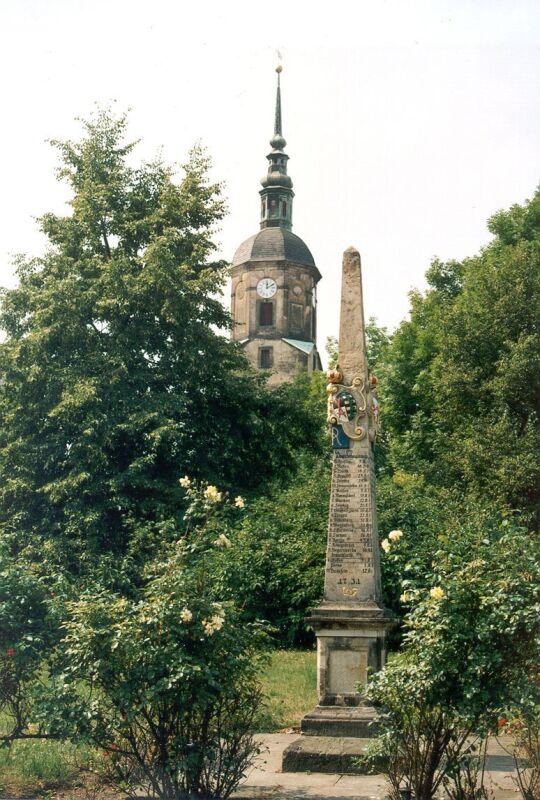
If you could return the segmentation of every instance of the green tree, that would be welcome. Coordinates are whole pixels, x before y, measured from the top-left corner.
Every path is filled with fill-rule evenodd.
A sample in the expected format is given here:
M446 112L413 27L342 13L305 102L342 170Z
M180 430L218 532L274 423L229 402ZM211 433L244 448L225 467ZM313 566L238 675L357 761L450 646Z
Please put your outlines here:
M537 455L540 445L538 410L540 406L540 338L537 331L540 309L540 190L531 201L495 215L488 224L495 238L480 254L461 263L433 261L427 276L430 289L423 295L415 291L411 297L411 316L395 332L380 372L384 422L391 439L391 462L394 468L425 476L429 481L442 486L460 485L465 491L488 496L501 506L508 505L538 515L540 476Z
M61 155L60 178L67 181L72 193L68 215L45 214L39 223L50 244L42 258L18 258L19 287L4 292L0 322L6 333L0 349L0 526L16 551L29 547L28 557L39 560L43 552L76 572L95 563L96 553L112 553L111 570L118 555L143 559L181 518L182 498L176 479L185 473L227 486L254 487L277 471L287 474L294 462L294 449L308 434L309 420L302 421L302 409L284 408L280 393L270 393L249 367L241 351L222 334L231 322L219 299L226 276L226 266L215 258L214 234L225 210L219 186L208 181L209 160L199 148L193 150L180 178L160 160L134 167L134 145L125 143L127 119L102 110L85 123L82 141L52 142Z
M231 521L233 545L232 556L225 563L226 568L212 577L222 588L222 594L232 598L243 609L245 620L265 619L271 623L275 638L285 646L311 643L314 636L306 631L306 618L309 611L320 599L323 585L331 467L329 435L326 422L326 378L320 371L311 375L303 374L279 389L284 408L300 409L299 420L309 419L309 443L301 447L296 454L297 466L293 476L276 472L263 491L251 493L244 514Z
M306 458L288 487L277 481L273 482L267 495L257 498L248 506L246 515L235 528L233 557L227 563L227 573L221 577L230 593L242 607L248 620L265 619L273 625L275 638L284 646L303 645L313 642L313 635L306 631L306 616L322 597L323 589L330 479L330 458Z

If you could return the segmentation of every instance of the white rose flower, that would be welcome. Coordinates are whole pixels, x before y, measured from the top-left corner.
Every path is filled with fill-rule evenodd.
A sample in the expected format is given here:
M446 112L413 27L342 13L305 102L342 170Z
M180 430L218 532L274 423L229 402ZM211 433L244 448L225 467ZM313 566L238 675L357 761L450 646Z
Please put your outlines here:
M438 601L442 600L445 596L445 594L444 590L440 587L434 587L430 589L430 594L431 598Z
M204 494L207 499L214 503L217 503L221 501L222 496L221 492L218 491L217 487L213 485L210 485L205 488Z
M190 487L191 483L190 479L187 475L182 478L179 479L179 483L181 487L186 489Z
M229 548L232 546L231 542L228 537L224 534L220 534L216 540L214 541L214 545L220 547L224 547Z
M245 503L244 499L240 496L236 496L234 503L237 508L242 509L245 507Z
M185 623L189 622L192 620L193 616L192 612L187 608L184 608L180 613L180 619Z
M218 615L214 615L211 619L211 622L215 631L219 631L222 627L224 622L224 618Z
M384 539L381 543L381 546L384 552L387 553L390 551L391 547L390 543L388 539Z
M402 538L403 534L404 533L400 530L394 530L389 533L388 538L391 541L397 541Z

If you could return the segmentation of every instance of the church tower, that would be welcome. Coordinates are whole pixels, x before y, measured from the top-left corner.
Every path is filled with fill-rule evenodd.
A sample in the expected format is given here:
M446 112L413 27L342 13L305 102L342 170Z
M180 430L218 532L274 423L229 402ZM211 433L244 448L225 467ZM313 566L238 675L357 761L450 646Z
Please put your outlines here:
M269 385L276 385L291 379L302 370L312 371L322 367L316 347L316 288L321 276L310 251L304 242L292 232L293 184L287 172L288 155L284 151L286 142L282 134L280 77L282 68L278 65L274 135L270 141L271 151L268 155L268 172L261 181L260 231L242 243L235 253L232 264L231 310L234 322L232 338L245 346L247 356L255 367L270 371Z

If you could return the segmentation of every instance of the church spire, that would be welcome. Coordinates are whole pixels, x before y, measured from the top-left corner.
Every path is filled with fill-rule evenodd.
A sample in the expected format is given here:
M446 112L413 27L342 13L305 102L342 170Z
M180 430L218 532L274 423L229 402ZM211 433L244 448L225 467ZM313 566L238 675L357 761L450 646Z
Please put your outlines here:
M282 134L281 94L280 79L282 68L279 64L276 69L277 77L277 84L274 129L274 134L270 141L272 150L267 157L269 164L267 174L261 181L263 188L260 192L261 198L261 228L272 227L282 227L290 230L292 226L292 200L294 196L292 189L292 180L287 174L287 162L289 157L284 151L286 141Z
M278 75L277 81L276 102L275 113L274 134L274 138L278 137L276 136L282 137L281 101L280 76L282 68L280 64L276 69L277 77ZM286 144L285 140L282 146L283 148Z

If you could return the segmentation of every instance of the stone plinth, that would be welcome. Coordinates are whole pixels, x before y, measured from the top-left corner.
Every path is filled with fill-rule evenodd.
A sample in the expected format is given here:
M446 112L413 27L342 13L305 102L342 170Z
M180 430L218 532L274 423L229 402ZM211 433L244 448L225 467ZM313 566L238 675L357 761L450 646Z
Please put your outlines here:
M309 772L351 774L365 774L366 770L362 768L361 759L365 754L369 739L346 737L324 736L308 736L297 739L284 750L282 762L282 772Z
M377 734L378 728L376 714L373 708L361 705L348 705L344 702L344 705L317 705L314 710L305 715L301 723L301 732L308 736L326 736L370 738Z

